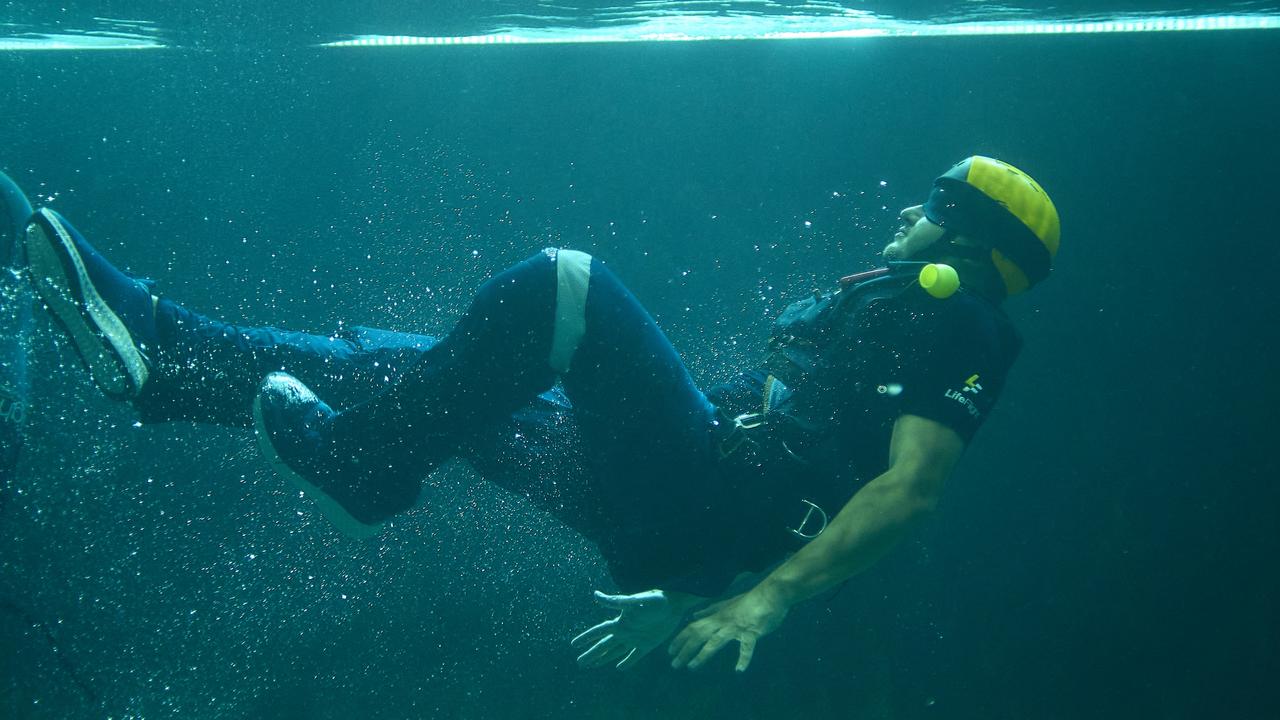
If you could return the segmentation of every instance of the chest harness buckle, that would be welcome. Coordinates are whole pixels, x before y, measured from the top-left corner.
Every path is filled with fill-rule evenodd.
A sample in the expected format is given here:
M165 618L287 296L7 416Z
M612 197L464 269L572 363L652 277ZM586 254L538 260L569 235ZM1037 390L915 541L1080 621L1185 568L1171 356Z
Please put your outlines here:
M827 527L829 518L826 512L818 505L806 499L800 501L808 507L806 514L797 527L787 529L790 533L805 541L809 541L819 536ZM816 524L816 530L807 531Z

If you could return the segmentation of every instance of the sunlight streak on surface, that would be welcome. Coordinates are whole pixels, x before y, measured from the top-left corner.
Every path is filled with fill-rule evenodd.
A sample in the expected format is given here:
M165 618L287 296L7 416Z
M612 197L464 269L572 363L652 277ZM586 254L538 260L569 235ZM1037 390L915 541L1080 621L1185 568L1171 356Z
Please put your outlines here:
M1040 35L1060 35L1280 29L1280 16L1256 15L1233 15L1168 18L1145 17L1098 20L1036 22L1018 21L968 22L941 24L897 21L872 17L768 17L764 16L716 17L683 15L653 19L629 25L593 28L513 28L482 35L429 37L405 35L364 35L320 45L328 48L516 44L561 44L639 42L680 42L750 40L781 40Z

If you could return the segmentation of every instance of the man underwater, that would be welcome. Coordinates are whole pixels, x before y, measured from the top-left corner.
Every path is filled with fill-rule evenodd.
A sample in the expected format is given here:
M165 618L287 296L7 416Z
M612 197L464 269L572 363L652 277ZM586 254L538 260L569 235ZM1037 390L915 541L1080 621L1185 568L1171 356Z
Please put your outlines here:
M105 394L132 403L144 423L182 419L255 428L267 459L345 533L363 538L416 504L424 477L449 459L466 459L488 480L526 496L596 544L622 594L596 596L619 614L574 638L581 665L628 667L665 642L674 667L699 668L731 641L739 644L737 671L748 669L757 641L780 625L791 606L841 583L870 566L936 506L945 481L997 399L1022 341L999 304L1047 277L1060 239L1055 206L1034 179L1002 161L973 155L937 178L925 203L902 210L900 228L883 252L889 266L841 279L838 288L806 298L783 310L759 364L704 392L697 388L674 348L641 305L599 260L575 250L548 249L486 281L455 326L442 339L358 327L334 337L228 325L153 294L153 284L125 275L98 254L65 218L45 207L34 211L23 240L29 278ZM768 571L749 591L726 597L736 576Z

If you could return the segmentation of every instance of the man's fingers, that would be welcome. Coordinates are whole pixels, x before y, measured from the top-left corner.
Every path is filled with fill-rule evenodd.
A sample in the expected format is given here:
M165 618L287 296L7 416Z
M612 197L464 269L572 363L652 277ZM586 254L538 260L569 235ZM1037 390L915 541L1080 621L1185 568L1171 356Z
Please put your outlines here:
M584 631L570 641L571 646L575 648L596 642L600 638L610 634L617 623L617 619L611 619L598 624Z
M725 644L734 639L729 633L713 635L687 665L691 670L695 670L699 668L714 656Z
M744 672L748 667L752 659L755 647L756 641L755 637L750 636L745 638L740 639L740 647L738 660L735 669L738 672Z
M699 652L709 640L710 636L691 625L682 635L684 639L678 648L674 659L671 666L678 669L687 665Z
M678 660L679 656L684 652L684 648L692 641L696 634L691 624L682 630L669 644L667 650L669 656L673 658L672 667L679 667Z

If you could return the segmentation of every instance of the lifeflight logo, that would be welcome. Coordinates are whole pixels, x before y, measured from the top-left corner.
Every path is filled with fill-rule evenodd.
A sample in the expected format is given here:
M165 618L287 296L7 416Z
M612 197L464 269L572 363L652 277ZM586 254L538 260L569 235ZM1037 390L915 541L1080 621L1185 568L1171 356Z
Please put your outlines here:
M979 375L975 374L966 380L963 388L958 391L950 389L945 391L945 397L954 400L964 406L971 416L978 420L982 414L975 404L965 393L971 394L975 396L981 392L982 386L978 383Z

